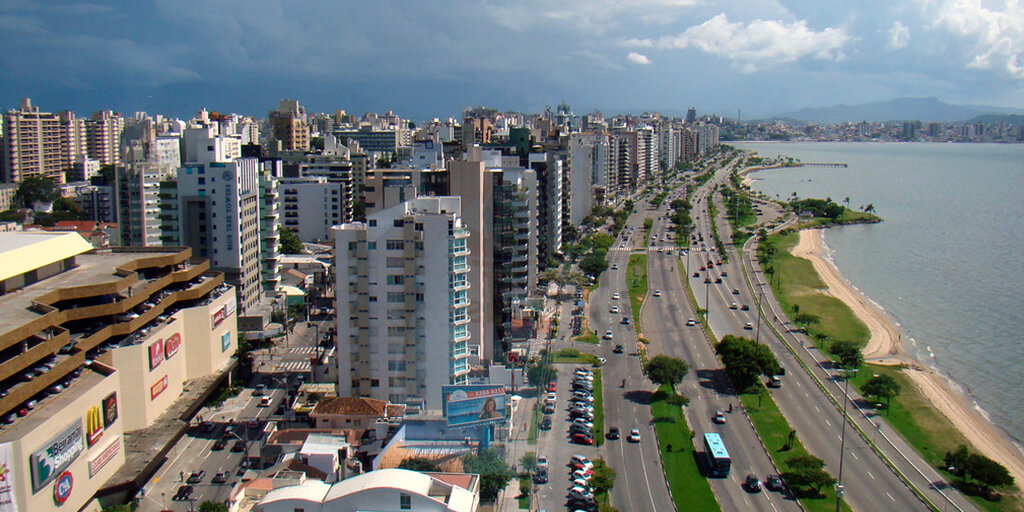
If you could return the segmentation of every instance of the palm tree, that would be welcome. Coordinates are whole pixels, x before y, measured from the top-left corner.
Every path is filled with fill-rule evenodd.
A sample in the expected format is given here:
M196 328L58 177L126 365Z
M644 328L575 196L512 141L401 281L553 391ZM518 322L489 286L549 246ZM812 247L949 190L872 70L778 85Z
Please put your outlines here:
M845 197L843 201L848 209L849 207L850 199L847 195L847 197Z
M868 213L873 213L875 212L875 208L873 205L873 203L869 203L864 209L865 212Z

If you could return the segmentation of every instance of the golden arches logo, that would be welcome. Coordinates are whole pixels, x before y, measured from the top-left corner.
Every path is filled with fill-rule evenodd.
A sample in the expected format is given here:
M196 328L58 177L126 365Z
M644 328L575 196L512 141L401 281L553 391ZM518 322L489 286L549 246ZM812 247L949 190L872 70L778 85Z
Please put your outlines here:
M88 444L91 448L102 436L103 432L103 417L99 406L92 406L87 410L86 419L86 434Z

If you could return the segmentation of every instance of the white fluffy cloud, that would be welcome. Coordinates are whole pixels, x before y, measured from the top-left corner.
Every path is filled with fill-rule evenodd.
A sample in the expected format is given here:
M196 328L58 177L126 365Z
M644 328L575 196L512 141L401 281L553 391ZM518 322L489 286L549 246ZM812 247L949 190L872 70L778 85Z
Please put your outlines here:
M604 34L632 21L637 21L649 25L666 24L675 21L679 15L687 9L700 4L702 0L563 0L559 2L550 2L550 0L520 0L502 5L488 4L487 14L499 24L514 30L523 30L538 24L555 23L572 27L578 30L596 34Z
M788 23L780 21L758 19L746 24L739 22L731 23L723 12L699 25L692 26L679 35L664 37L656 40L648 39L630 39L625 42L625 46L640 47L655 47L667 49L680 49L693 47L705 52L732 60L745 72L753 72L776 64L795 61L808 55L823 60L837 61L843 59L842 48L851 40L844 29L830 27L820 31L809 29L805 20Z
M906 47L909 41L910 35L909 28L903 25L900 21L896 21L889 30L888 35L889 33L888 47L894 49L900 49Z
M650 60L644 55L634 52L630 52L627 56L628 61L635 64L646 65L650 64Z
M985 2L990 8L983 5L981 0L922 0L926 15L934 18L933 25L972 43L969 48L970 56L969 67L981 69L993 69L1000 70L1015 78L1024 79L1024 10L1018 0L1008 0Z

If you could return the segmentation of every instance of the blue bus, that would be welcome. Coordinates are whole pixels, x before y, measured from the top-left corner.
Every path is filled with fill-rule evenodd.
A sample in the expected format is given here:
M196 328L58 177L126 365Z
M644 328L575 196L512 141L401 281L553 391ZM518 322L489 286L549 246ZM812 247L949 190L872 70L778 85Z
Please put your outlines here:
M724 443L718 433L704 433L704 444L707 466L708 476L725 477L729 475L731 464L731 460Z

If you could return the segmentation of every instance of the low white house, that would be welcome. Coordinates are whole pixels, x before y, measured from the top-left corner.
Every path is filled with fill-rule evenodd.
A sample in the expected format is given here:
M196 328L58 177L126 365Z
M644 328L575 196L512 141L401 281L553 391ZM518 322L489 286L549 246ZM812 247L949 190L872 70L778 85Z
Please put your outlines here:
M479 475L446 473L423 473L401 469L383 469L352 477L333 484L328 484L314 480L307 480L298 485L293 485L277 488L267 493L253 509L254 512L293 512L300 510L311 512L353 512L371 510L379 512L415 511L420 512L476 512L479 504Z

